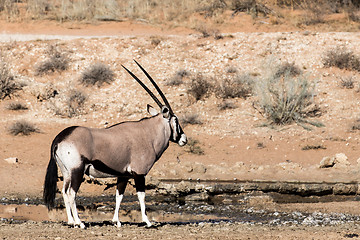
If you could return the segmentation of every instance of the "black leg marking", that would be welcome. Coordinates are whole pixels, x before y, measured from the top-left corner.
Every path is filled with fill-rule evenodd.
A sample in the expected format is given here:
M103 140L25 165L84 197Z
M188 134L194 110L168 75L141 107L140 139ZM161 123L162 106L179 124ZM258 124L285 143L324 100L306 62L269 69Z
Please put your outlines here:
M137 193L138 192L145 192L145 175L140 175L134 174L135 185Z

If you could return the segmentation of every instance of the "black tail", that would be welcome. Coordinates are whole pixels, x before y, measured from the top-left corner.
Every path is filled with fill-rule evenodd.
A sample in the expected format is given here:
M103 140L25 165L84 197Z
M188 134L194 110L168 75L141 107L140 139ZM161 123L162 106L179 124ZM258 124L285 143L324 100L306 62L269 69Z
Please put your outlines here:
M55 197L57 189L57 183L58 173L56 161L54 156L55 152L54 146L52 146L51 151L51 156L47 169L44 186L43 197L44 203L50 211L53 207L54 209L55 201Z

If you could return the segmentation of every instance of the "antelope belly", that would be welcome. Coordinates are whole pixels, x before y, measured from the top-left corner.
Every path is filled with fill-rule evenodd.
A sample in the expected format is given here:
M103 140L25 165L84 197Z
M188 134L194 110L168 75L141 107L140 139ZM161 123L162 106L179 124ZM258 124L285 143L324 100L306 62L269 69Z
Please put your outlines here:
M89 167L88 167L86 172L85 173L89 176L93 178L104 178L115 177L117 176L112 174L106 173L96 169L93 165L89 165Z

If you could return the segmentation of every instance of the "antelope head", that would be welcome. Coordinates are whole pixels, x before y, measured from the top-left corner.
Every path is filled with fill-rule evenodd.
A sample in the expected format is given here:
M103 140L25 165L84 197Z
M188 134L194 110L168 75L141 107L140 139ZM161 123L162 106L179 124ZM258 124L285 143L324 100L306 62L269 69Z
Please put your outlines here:
M174 113L168 101L163 93L156 83L152 78L146 71L138 62L134 60L135 62L144 73L151 82L161 97L164 102L164 104L157 98L143 82L128 69L122 65L123 68L142 86L153 99L157 104L160 108L160 113L155 109L149 105L146 107L149 113L154 116L161 113L163 117L168 120L170 127L171 135L169 140L180 145L180 146L184 146L187 142L187 138L181 127L178 117Z

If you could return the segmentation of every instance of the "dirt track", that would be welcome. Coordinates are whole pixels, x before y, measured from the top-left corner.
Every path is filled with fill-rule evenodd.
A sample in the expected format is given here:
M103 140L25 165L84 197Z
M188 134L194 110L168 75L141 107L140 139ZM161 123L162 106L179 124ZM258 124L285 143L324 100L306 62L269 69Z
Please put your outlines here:
M152 229L149 229L135 225L123 225L120 230L112 226L94 226L84 230L68 228L60 223L47 223L28 222L17 224L0 224L0 232L2 239L285 239L332 239L336 240L341 239L357 239L359 235L358 226L353 224L349 224L333 227L320 227L278 226L273 227L269 226L253 225L234 223L217 223L215 224L207 223L199 225L167 225Z

